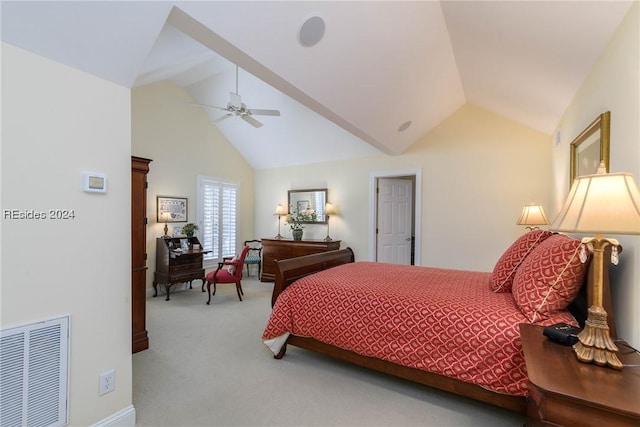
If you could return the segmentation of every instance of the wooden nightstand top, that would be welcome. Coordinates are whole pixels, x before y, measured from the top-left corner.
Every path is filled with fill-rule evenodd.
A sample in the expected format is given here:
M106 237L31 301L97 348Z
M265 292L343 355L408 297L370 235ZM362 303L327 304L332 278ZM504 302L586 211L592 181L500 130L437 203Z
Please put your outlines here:
M521 323L520 328L523 349L529 380L546 399L552 399L585 409L580 413L582 421L588 419L592 411L597 418L601 413L618 414L640 422L640 366L640 354L625 346L623 342L615 342L619 349L618 356L624 365L634 365L619 370L578 362L572 347L553 342L542 335L543 327ZM531 395L535 400L536 396L533 389ZM558 405L560 411L566 409Z

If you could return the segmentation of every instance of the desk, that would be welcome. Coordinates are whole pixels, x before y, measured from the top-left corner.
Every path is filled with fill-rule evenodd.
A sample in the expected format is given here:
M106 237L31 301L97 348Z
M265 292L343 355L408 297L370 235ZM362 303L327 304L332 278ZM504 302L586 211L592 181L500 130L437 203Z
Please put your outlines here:
M527 426L572 426L589 427L636 426L640 425L640 367L625 367L620 370L579 362L572 347L553 342L542 335L543 327L521 323L520 330L523 350L529 379L530 393L527 402ZM640 365L640 354L626 347L624 342L615 342L619 349L618 355L624 365Z
M156 267L153 284L154 290L154 297L157 297L157 284L164 284L166 292L166 301L170 301L170 287L177 283L189 282L190 289L192 281L198 279L202 280L203 286L205 282L205 271L203 267L203 255L211 251L197 250L192 249L194 244L201 245L196 237L183 237L179 238L156 238ZM181 242L186 240L188 244L188 249L176 249L181 247Z

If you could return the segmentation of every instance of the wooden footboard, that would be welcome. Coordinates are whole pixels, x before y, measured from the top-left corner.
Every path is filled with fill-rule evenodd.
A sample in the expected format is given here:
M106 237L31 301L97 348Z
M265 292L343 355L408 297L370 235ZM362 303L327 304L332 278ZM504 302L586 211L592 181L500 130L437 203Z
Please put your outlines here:
M275 262L276 266L276 279L273 290L271 305L273 306L279 294L283 291L292 283L302 277L340 265L353 262L355 259L353 251L349 248L339 250L335 250L278 261Z

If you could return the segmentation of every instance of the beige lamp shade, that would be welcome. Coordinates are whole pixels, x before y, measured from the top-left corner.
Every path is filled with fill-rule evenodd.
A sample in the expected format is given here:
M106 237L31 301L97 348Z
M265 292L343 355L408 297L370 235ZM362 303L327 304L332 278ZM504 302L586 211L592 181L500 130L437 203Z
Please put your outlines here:
M287 214L287 210L282 204L278 204L275 211L274 215L277 215L282 216Z
M627 173L606 173L604 168L600 168L597 174L581 176L575 179L568 196L563 207L552 223L551 229L555 231L601 234L640 234L640 194L631 174Z
M325 213L327 216L330 215L334 215L336 214L336 210L334 205L332 203L328 202L325 205Z
M165 223L171 220L171 213L167 212L163 212L161 215L161 219L160 222L165 222Z
M546 225L550 224L550 223L544 212L542 206L530 204L524 206L520 217L517 222L518 225L525 225L529 226Z

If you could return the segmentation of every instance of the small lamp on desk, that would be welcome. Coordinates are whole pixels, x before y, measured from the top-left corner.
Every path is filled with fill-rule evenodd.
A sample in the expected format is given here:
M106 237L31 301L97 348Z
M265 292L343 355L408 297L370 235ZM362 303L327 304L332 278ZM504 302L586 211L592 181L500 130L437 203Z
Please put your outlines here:
M281 217L287 214L287 210L286 209L282 204L278 204L276 208L276 210L274 214L278 216L278 233L275 237L276 240L280 240L283 238L280 233L281 223Z
M578 361L621 369L622 364L617 356L617 348L610 337L606 311L603 307L603 286L604 252L607 247L611 246L611 262L617 265L619 242L615 239L605 238L603 234L640 234L640 194L631 174L627 173L606 173L605 162L601 162L597 174L581 176L575 179L564 205L550 226L551 230L572 233L594 233L596 237L586 237L582 239L583 251L586 246L593 252L592 269L594 278L592 288L588 290L592 296L592 304L589 308L585 327L578 335L579 342L573 345ZM586 262L586 252L580 255L582 260Z
M335 206L331 203L327 202L325 206L325 213L327 220L327 235L325 239L324 240L325 242L329 242L333 241L329 234L329 224L330 216L336 214Z
M168 212L163 212L161 215L161 221L164 222L164 233L163 237L169 237L168 234L168 227L167 223L171 220L171 214Z
M526 229L530 231L534 230L539 229L538 225L546 225L551 224L547 218L541 205L530 204L524 206L520 217L517 222L517 225L527 225Z

